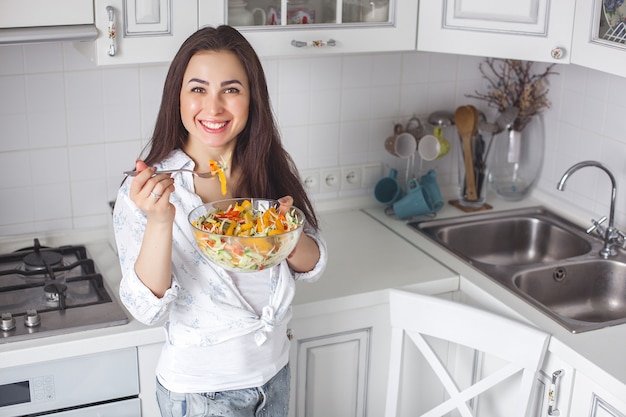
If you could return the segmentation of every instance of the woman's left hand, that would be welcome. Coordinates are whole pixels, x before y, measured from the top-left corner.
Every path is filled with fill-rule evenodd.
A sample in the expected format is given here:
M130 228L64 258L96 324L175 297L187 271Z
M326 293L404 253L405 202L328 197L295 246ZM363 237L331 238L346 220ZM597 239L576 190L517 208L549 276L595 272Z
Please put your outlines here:
M287 257L287 261L293 270L300 272L307 272L313 269L319 260L320 254L319 249L315 241L304 233L302 233L299 240L294 249ZM293 207L293 198L290 196L285 196L278 199L279 205L278 209L280 213L285 213Z

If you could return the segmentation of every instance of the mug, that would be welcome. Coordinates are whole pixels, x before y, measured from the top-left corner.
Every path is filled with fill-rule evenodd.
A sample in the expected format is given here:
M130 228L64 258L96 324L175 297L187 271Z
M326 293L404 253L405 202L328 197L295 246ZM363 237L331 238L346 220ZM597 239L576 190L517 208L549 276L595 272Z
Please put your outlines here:
M398 171L392 168L388 176L381 179L375 184L374 192L376 200L384 204L391 205L400 199L403 195L403 191L401 186L397 179Z
M429 206L431 211L435 212L443 208L444 204L443 198L439 187L437 182L435 170L431 169L425 174L420 178L420 182L425 192L425 197Z
M406 219L415 216L427 214L432 212L425 196L425 191L416 178L412 178L407 184L407 194L393 204L393 210L395 215L400 219Z
M443 136L441 127L436 127L433 135L425 135L420 139L418 147L418 152L421 158L426 161L432 161L440 158L446 155L450 149L450 144Z
M400 158L406 159L412 156L415 152L417 148L417 142L414 136L408 132L404 132L402 127L399 123L394 126L394 134L386 139L384 145L386 150L393 155Z

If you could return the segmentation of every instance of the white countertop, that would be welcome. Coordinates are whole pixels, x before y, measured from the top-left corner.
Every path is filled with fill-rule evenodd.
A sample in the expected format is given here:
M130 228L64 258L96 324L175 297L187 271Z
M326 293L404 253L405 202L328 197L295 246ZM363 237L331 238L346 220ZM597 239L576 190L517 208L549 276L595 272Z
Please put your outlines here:
M573 362L592 378L599 369L614 378L615 383L626 386L626 324L579 334L572 334L545 315L480 272L436 245L407 226L406 222L385 216L382 207L370 198L358 200L347 205L335 202L319 208L322 231L328 242L329 252L329 264L323 277L316 283L298 283L294 307L294 317L310 314L321 309L352 309L360 303L369 304L383 301L387 288L410 288L419 292L435 294L456 290L465 286L478 287L499 300L529 322L554 336L550 348L566 360ZM157 343L163 340L162 326L148 327L129 317L130 322L125 325L10 343L0 344L0 368L13 366L127 347ZM63 244L85 244L100 271L116 295L121 277L117 257L107 242L108 230L99 230L62 234L38 235L42 243L51 246ZM540 205L546 200L528 199L518 203L488 201L498 210ZM33 237L25 236L19 240L0 238L0 251L5 252L27 246ZM464 215L461 211L447 204L438 214L438 218ZM581 213L560 213L573 220L580 219ZM364 210L346 209L352 207L369 207Z

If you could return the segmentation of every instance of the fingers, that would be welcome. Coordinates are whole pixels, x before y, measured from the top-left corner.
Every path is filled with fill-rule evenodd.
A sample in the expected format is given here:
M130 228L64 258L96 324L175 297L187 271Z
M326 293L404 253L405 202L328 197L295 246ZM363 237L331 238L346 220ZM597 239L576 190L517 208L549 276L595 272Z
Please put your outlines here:
M132 200L144 211L152 206L160 203L169 204L169 196L174 190L174 181L169 174L164 174L154 175L155 167L149 167L142 161L136 160L136 169L139 173L133 178L130 188L130 195Z
M286 213L293 205L293 198L290 196L285 196L278 199L279 204L279 208L278 209L280 213Z

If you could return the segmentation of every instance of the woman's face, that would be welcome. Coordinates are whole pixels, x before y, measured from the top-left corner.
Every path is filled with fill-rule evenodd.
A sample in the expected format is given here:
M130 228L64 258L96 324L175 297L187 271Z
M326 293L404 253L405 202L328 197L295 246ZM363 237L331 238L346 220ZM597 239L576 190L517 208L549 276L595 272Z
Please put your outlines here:
M232 152L237 136L244 128L247 122L250 102L250 94L249 81L243 66L239 60L233 53L226 51L202 51L195 54L188 63L182 82L180 97L180 111L183 124L189 133L188 147L206 152L206 147L212 148L208 152L226 156L225 152Z

